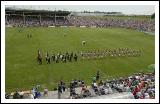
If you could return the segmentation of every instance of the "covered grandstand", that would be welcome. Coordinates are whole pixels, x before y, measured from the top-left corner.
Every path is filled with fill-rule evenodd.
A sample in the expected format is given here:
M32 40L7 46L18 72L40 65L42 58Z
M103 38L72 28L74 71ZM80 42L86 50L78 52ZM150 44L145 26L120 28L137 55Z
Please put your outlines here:
M6 25L19 26L47 26L59 26L63 24L65 24L65 23L67 16L71 13L68 11L56 11L40 10L25 10L27 9L21 10L7 8L5 11L5 15Z

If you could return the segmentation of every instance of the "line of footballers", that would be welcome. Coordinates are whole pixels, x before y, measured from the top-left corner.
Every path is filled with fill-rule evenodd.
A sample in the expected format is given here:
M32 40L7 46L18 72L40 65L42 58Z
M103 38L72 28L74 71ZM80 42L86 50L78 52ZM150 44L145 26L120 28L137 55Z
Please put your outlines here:
M123 56L132 57L136 57L141 56L141 52L142 51L133 49L125 48L118 48L116 49L110 49L100 50L84 51L79 52L75 53L71 52L61 53L61 52L56 54L54 53L50 56L48 52L47 53L45 58L46 58L47 65L48 64L52 63L50 62L52 61L56 63L63 62L63 63L75 61L75 63L78 59L79 56L79 59L98 59L108 57L118 57Z
M71 53L65 52L67 53L59 53L57 54L53 53L50 58L48 51L46 55L46 60L47 64L50 64L51 61L56 62L56 63L63 62L63 63L75 61L76 62L78 58L77 54L72 52Z
M137 57L141 55L141 51L139 50L132 49L126 48L118 48L116 49L112 49L98 50L89 51L83 52L81 51L80 55L82 58L83 59L89 59L104 58L109 56L114 57L124 56L131 57Z

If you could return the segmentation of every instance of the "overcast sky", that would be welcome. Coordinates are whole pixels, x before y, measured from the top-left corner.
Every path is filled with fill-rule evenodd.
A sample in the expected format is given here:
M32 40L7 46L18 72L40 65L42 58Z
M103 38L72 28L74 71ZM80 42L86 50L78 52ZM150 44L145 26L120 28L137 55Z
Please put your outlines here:
M43 10L41 9L46 10L61 10L76 11L85 11L83 10L90 11L97 11L112 12L121 12L125 14L134 14L149 15L155 12L155 8L154 5L22 5L24 6L20 5L13 6L9 5L11 6L7 6L5 7L10 7L29 9L34 9L39 10L37 9Z

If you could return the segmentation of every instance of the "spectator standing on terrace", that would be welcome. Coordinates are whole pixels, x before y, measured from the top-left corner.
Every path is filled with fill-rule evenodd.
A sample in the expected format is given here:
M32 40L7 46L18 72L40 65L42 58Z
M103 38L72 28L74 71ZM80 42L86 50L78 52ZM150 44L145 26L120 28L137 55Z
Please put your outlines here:
M34 97L32 93L30 95L30 99L34 99Z
M58 99L60 99L61 98L62 88L60 84L58 84Z
M21 91L19 93L21 99L23 99L24 93L25 92Z
M35 91L36 93L35 88L33 88L31 89L31 93L33 96L34 100L35 98ZM32 96L31 96L31 97L32 97Z
M18 91L16 91L13 96L13 99L20 99L20 95L19 95Z
M46 96L47 95L48 97L48 89L46 87L44 90L44 96Z
M61 88L63 91L64 93L65 91L65 84L63 80L60 81Z
M41 94L36 86L35 91L35 96L34 97L35 99L41 96Z

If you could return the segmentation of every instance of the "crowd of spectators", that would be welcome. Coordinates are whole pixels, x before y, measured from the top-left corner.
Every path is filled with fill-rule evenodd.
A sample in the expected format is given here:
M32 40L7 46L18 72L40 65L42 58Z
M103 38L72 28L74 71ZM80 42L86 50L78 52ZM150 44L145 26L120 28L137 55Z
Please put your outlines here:
M24 26L58 26L73 26L80 27L78 26L95 27L118 27L134 29L141 31L150 32L154 32L155 30L155 25L154 20L138 19L130 19L106 18L86 17L88 16L72 16L65 18L56 18L56 19L52 17L41 17L41 21L40 18L37 16L26 16L25 18L25 22L22 16L18 16L16 15L14 16L8 16L6 20L6 24L8 25L19 26L25 25Z
M75 17L77 16L68 18L69 21L72 25L77 26L85 26L90 27L94 26L99 27L120 27L134 29L141 31L153 32L155 31L155 27L154 27L155 25L154 20L144 20L138 19L140 20L136 19L126 19L110 18L99 18L91 17L79 16Z
M16 16L7 16L6 20L5 24L6 22L6 25L19 26L24 24L23 17L21 16L14 15Z
M81 96L76 93L75 90L71 90L74 91L71 98L78 98L93 97L91 96L96 95L98 96L111 94L115 93L130 92L132 93L132 97L135 99L154 99L155 97L155 77L154 73L150 73L146 74L142 73L140 73L124 78L122 78L110 80L93 80L91 85L91 89L87 88L87 87L83 81L83 84L81 86L82 90L80 91L84 93L81 93ZM80 82L77 80L74 81L74 85L78 86L77 82Z
M41 26L47 27L48 26L54 26L55 25L54 18L52 20L52 17L42 17L41 20Z
M97 72L96 76L94 76L92 81L91 86L87 86L87 85L84 80L76 79L71 80L69 84L67 81L67 85L63 80L60 80L56 89L57 90L58 90L59 97L60 99L60 95L67 91L69 88L70 93L69 98L72 99L86 98L96 96L106 95L106 96L110 94L127 92L132 94L133 95L128 95L130 99L154 99L155 97L155 74L154 72L150 73L138 73L131 75L133 76L125 77L121 77L117 79L107 80L102 79L101 77L101 73L99 72ZM34 87L33 87L30 92L30 98L33 99L39 98L43 94L38 90L38 86ZM23 96L24 92L20 91L16 91L13 95L13 99L23 99ZM46 88L44 88L44 96L48 96L48 89ZM81 89L80 93L76 91L77 87ZM8 93L7 95L6 93L6 99L10 98Z
M129 78L124 78L116 79L109 81L100 81L99 85L99 89L101 93L102 94L106 94L115 90L119 92L132 92L133 95L135 99L145 99L152 98L150 99L154 98L155 94L155 77L154 73L145 74L139 73L132 76L127 77Z
M84 80L76 80L78 79L71 80L70 84L69 85L70 93L70 97L68 98L76 99L80 98L84 98L96 96L107 95L117 93L129 92L132 94L127 96L129 97L127 98L138 99L154 99L155 97L155 74L153 73L145 73L147 74L142 73L138 73L131 76L122 78L122 77L118 79L106 80L99 79L99 77L97 79L97 75L99 76L99 74L96 75L93 79L90 87L86 86ZM75 90L80 87L81 88L81 92L79 93ZM59 87L62 94L62 90L64 86L63 87Z

